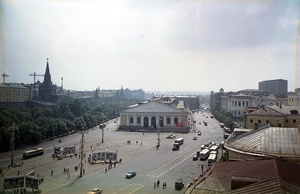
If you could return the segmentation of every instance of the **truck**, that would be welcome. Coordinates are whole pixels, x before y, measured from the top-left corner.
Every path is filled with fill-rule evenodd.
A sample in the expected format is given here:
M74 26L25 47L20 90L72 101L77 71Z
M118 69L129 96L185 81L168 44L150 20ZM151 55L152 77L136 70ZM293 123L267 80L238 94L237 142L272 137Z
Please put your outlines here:
M184 188L184 184L182 180L183 179L178 179L175 183L175 190L182 190L180 189Z
M182 138L179 138L175 139L174 143L179 143L181 146L184 142L184 139Z
M53 157L57 157L57 158L61 159L68 156L72 156L72 155L76 154L76 146L74 145L70 145L72 146L54 146L54 150Z

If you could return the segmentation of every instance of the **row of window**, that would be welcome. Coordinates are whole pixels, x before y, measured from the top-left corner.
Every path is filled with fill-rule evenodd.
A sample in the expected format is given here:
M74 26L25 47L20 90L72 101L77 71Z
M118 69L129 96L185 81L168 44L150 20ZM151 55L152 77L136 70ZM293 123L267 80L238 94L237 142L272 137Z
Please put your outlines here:
M9 90L7 91L6 92L6 96L8 96L12 95L13 91ZM16 96L20 96L21 94L21 92L19 91L15 91L14 94ZM28 96L29 94L29 92L28 91L24 91L23 94L24 96ZM1 92L0 94L1 96Z
M25 102L29 100L30 99L20 99L18 98L14 99L8 98L4 101L9 102Z
M232 101L232 106L239 106L239 107L241 106L246 107L244 106L249 106L249 102L247 101Z
M287 123L289 123L289 120L287 119L284 121ZM293 119L292 122L295 123L296 123L296 119ZM266 124L270 123L270 121L268 120L266 120ZM250 123L253 123L253 121L254 120L250 119ZM258 123L261 123L261 120L257 120Z
M166 120L167 124L171 124L171 118L169 117L168 116ZM134 122L134 118L132 117L129 118L129 123L133 124L132 123ZM140 124L141 122L141 117L137 117L137 123ZM162 117L160 117L159 120L160 123L162 124L164 120L164 118ZM144 122L148 122L149 120L149 118L148 117L144 117ZM174 123L177 124L179 119L176 117L174 119ZM151 120L155 119L156 121L156 117L152 117Z

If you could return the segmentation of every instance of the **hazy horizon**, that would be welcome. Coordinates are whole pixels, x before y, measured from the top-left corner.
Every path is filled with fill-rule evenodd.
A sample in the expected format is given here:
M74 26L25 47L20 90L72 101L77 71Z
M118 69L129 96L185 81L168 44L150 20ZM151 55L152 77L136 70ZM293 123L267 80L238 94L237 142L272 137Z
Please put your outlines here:
M44 74L48 57L52 83L60 86L63 76L63 87L68 90L87 91L95 90L98 86L102 89L119 89L123 86L132 90L139 89L146 91L180 91L184 92L195 91L218 91L222 88L226 91L237 91L245 89L258 89L258 82L267 80L280 79L288 80L288 92L300 87L300 1L289 0L269 1L233 1L229 0L215 1L147 0L143 1L127 0L78 0L74 1L60 0L49 1L45 0L33 0L21 1L1 0L0 5L0 15L1 19L0 28L0 74L9 74L5 82L28 83L33 83L33 78L30 73ZM43 76L35 79L43 82Z

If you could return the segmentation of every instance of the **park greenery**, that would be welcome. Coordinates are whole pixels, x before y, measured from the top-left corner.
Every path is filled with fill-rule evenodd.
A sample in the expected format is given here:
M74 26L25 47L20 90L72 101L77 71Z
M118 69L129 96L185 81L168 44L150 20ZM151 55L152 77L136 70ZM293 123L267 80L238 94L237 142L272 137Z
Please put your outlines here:
M17 148L24 146L33 145L43 141L56 138L81 131L90 129L111 119L116 118L119 114L119 112L129 105L137 103L133 101L82 101L77 99L67 102L61 102L51 106L37 107L29 109L23 109L21 110L4 108L0 110L0 152L7 151L10 149L12 136L14 130L14 147Z
M215 118L220 122L225 124L225 126L229 128L233 131L233 129L237 127L242 124L242 120L240 119L234 118L230 113L223 111L221 111L217 109L212 109L211 111Z

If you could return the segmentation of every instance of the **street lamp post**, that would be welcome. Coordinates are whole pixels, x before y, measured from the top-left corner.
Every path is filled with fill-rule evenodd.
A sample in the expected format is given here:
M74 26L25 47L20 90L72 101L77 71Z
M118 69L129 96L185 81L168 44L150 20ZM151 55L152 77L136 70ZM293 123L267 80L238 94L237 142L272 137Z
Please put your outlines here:
M12 128L11 126L10 129L11 133L10 144L10 150L11 164L9 165L13 166L14 162L14 149L15 133L16 127L14 123L13 124Z
M81 159L80 164L80 177L84 176L83 175L83 161L84 147L84 133L82 130L81 134L82 134L81 142L80 140L81 145L80 146L80 150L81 154L80 155Z

